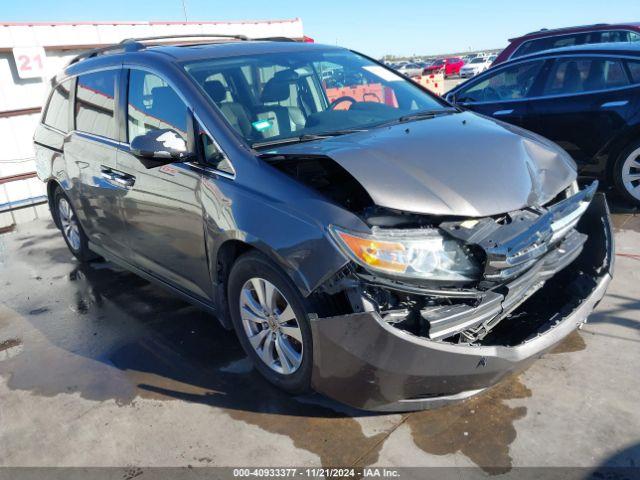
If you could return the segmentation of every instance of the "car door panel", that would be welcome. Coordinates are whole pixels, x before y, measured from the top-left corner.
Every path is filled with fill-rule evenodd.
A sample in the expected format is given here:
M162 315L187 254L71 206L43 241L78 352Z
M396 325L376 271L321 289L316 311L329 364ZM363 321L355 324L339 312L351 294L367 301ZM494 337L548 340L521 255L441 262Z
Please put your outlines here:
M461 107L531 130L535 130L535 121L527 99L531 92L535 90L543 70L544 60L535 60L506 67L482 75L455 93L453 100Z
M468 109L487 116L493 117L502 121L530 130L534 127L531 115L531 110L527 102L519 101L501 101L503 102L475 104L460 104L463 108Z
M555 142L567 151L577 163L588 165L597 162L597 154L615 134L627 125L627 120L632 113L629 98L632 93L619 91L593 94L586 94L569 97L542 99L533 101L531 106L537 119L537 132Z
M127 260L142 269L166 280L181 289L203 299L212 299L211 282L206 254L203 215L200 191L202 180L200 171L187 163L175 163L147 169L139 158L132 154L128 146L123 146L118 152L116 173L125 176L119 181L129 183L122 201L122 211L128 234ZM128 119L130 139L152 128L168 128L172 126L182 134L186 134L186 128L181 123L186 120L187 110L183 103L185 119L177 120L172 119L180 107L177 96L166 89L171 88L155 75L133 69L130 78L129 110ZM174 105L174 111L166 111L168 105Z
M120 210L120 199L125 193L124 189L104 177L102 173L105 168L115 168L119 142L111 137L115 137L115 111L116 99L115 80L119 71L115 69L81 75L78 79L74 97L75 103L75 129L66 137L63 149L70 182L76 186L77 197L71 199L84 230L90 240L112 253L121 251L125 244L124 225Z
M627 79L616 79L614 84L610 78L592 78L599 74L612 73L617 65L620 75L624 75L620 61L599 58L587 59L578 58L559 59L554 66L540 98L532 100L531 107L536 118L538 133L557 143L569 153L575 161L583 166L595 165L599 162L598 155L615 135L624 129L634 113L635 88L622 84ZM570 81L572 66L575 79L570 89L559 83ZM603 64L602 68L594 68ZM562 90L572 90L566 93Z

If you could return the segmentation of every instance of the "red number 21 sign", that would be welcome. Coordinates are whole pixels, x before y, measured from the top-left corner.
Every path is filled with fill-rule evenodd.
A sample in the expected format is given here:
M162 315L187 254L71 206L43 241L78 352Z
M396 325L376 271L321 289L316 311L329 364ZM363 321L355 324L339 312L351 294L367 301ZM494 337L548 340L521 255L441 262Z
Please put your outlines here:
M40 47L17 47L12 49L17 71L20 78L39 78L45 76L45 65L46 57L44 48Z

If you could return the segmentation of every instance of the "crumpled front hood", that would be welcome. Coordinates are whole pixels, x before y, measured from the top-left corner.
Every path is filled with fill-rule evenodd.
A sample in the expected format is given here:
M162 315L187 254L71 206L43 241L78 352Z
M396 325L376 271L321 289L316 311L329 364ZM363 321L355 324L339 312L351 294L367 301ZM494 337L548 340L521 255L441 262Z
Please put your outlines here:
M348 171L367 191L376 205L404 211L425 214L479 217L500 214L530 206L544 204L572 183L577 177L575 164L567 153L551 142L528 131L468 112L436 117L313 142L280 147L268 153L319 155L330 157Z

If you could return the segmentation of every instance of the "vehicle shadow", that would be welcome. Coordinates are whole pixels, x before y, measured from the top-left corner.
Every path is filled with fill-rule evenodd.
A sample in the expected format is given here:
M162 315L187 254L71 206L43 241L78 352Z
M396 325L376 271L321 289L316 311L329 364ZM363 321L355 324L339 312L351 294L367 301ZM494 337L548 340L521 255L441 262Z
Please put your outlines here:
M614 480L621 479L629 479L640 478L640 443L635 443L621 450L609 457L583 477L589 479L610 479Z
M133 274L113 268L109 263L79 266L69 274L79 285L76 297L77 310L87 314L93 310L107 312L107 318L114 318L112 309L120 309L116 316L125 316L136 325L122 330L123 335L101 359L134 378L140 397L164 399L171 398L234 410L276 413L280 412L292 415L329 417L370 415L368 413L349 409L337 404L327 408L333 402L315 395L296 398L283 392L266 381L254 370L241 348L234 332L224 329L214 317Z

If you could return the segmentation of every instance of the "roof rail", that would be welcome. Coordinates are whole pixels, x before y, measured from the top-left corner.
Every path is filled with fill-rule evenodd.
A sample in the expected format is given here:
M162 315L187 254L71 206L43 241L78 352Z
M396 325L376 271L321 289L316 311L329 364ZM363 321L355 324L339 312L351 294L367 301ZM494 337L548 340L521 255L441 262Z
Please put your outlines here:
M120 42L121 44L129 42L137 42L135 43L148 42L158 40L172 39L189 38L224 38L235 39L244 41L248 41L250 39L247 36L238 34L178 34L174 35L165 35L146 37L126 39Z
M597 23L595 24L581 25L577 26L563 27L548 29L550 28L542 28L539 30L527 33L523 37L546 32L561 32L567 30L587 28L606 26L611 25L607 23Z
M188 38L196 39L199 38L212 38L235 39L243 41L265 41L288 42L295 42L296 40L286 37L268 37L251 39L245 35L233 34L179 34L175 35L167 35L125 39L116 44L89 50L78 55L71 60L68 65L71 65L85 59L95 57L104 53L120 51L125 52L130 52L142 50L147 46L144 42L151 42L161 40L166 40Z
M264 41L285 42L298 42L294 39L289 37L276 36L278 37L267 37L257 38L251 39L254 41Z
M76 56L69 61L68 65L71 65L80 61L81 60L94 57L111 51L117 51L119 50L123 52L137 51L145 47L143 44L133 41L125 40L120 43L103 47L92 49L82 53Z

